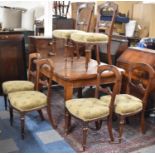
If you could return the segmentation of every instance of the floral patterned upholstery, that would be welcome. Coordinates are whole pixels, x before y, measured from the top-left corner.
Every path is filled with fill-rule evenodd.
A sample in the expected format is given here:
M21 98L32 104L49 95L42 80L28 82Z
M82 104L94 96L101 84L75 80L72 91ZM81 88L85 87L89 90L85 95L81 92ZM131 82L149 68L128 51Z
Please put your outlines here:
M75 33L71 34L71 39L76 42L87 43L107 43L108 41L108 36L104 34L100 33L96 33L87 32L83 33Z
M10 93L8 94L8 98L10 102L11 105L15 108L21 111L28 111L38 108L44 107L47 103L47 96L44 94L40 92L36 91L18 91L20 92L16 92Z
M125 94L120 94L116 96L115 103L115 113L122 115L126 115L128 114L135 113L142 110L143 105L141 100L138 98L131 95ZM104 106L109 106L110 102L111 96L107 95L105 96L103 96L99 99L103 102L102 104L106 105Z
M84 121L89 121L94 120L96 119L105 117L109 115L109 108L102 103L99 99L93 98L84 98L80 99L73 99L66 101L66 107L71 114L80 119Z
M2 87L4 95L5 94L12 93L10 92L22 91L33 90L34 88L34 84L32 82L28 81L24 81L20 80L21 81L11 81L3 82Z
M84 31L76 30L54 30L52 33L55 38L66 39L70 39L71 34L74 33L79 32L77 33L82 32Z

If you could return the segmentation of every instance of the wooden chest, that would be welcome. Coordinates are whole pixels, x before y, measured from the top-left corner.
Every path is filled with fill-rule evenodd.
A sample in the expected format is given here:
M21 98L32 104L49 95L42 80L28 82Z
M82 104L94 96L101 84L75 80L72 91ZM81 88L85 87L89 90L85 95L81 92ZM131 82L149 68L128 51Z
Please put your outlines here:
M155 70L155 50L148 49L144 48L139 48L135 47L133 48L129 48L123 52L123 53L117 60L117 66L121 67L125 69L128 69L129 64L138 62L143 63L145 63L150 64Z

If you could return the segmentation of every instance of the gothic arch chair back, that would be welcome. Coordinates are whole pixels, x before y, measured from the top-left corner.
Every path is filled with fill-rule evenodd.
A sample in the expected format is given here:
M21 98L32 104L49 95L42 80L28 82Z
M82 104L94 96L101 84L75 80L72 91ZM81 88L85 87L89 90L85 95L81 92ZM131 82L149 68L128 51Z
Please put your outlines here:
M91 31L90 30L91 21L93 16L94 9L94 5L93 4L89 5L88 3L84 3L80 5L77 11L76 23L75 28L75 29L80 30L87 32Z

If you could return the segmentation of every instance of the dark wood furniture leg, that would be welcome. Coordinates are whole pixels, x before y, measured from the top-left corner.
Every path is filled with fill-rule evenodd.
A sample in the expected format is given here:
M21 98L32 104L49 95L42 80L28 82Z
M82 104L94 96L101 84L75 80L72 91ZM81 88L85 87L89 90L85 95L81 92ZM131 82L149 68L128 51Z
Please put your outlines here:
M4 94L4 100L5 106L5 110L7 110L7 95Z
M44 117L42 111L43 110L38 110L38 112L42 121L44 121Z
M88 123L84 123L83 126L83 141L82 143L83 149L84 152L86 148L87 137L88 133Z
M25 120L24 113L20 113L20 117L21 125L21 138L24 139L24 135L25 137L24 132Z

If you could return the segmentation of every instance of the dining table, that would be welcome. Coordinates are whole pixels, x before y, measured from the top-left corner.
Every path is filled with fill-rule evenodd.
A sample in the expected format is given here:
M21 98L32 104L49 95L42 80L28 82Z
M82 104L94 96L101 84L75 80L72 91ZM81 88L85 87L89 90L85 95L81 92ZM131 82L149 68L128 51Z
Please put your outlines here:
M96 84L97 76L97 72L98 64L96 60L92 59L90 59L88 64L88 68L86 71L85 62L85 56L75 57L73 59L71 58L65 59L64 52L63 44L58 42L56 44L56 51L54 56L49 55L47 51L43 51L40 53L42 57L48 59L53 62L54 71L53 75L52 80L56 82L56 83L64 88L64 99L65 101L73 98L73 90L76 88L78 88L78 94L81 94L79 97L82 95L82 88L86 87L87 86L95 86ZM111 71L105 73L101 76L103 77L101 81L102 84L107 84L111 82L115 78ZM43 68L41 71L45 76L48 76L48 70L47 70ZM124 69L118 68L122 74L123 73L125 72ZM100 65L108 65L105 63L101 62Z

